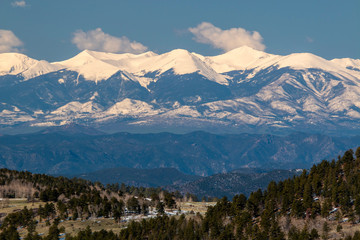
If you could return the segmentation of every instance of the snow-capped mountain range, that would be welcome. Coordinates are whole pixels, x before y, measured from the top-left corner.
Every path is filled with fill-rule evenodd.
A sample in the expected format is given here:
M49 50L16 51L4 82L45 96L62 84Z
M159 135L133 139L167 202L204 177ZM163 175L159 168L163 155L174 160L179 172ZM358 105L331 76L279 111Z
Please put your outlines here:
M61 125L73 122L101 127L114 131L139 128L144 129L162 129L213 130L219 132L245 131L250 132L265 132L278 131L282 132L303 131L350 134L360 133L360 60L347 58L328 60L309 53L296 53L284 56L270 54L247 47L240 47L221 55L209 57L179 49L159 55L152 52L140 54L114 54L85 50L74 57L64 61L50 63L43 60L39 61L18 53L0 53L0 126L4 128L24 126L35 127Z

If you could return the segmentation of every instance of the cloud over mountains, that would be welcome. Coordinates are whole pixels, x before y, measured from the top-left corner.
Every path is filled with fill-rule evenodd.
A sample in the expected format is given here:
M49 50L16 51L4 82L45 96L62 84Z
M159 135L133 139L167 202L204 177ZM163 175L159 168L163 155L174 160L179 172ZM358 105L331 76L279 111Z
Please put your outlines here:
M19 1L15 1L10 4L14 7L24 7L28 6L26 2L23 0Z
M227 30L223 30L219 28L208 22L203 22L197 26L193 28L188 29L194 36L194 40L200 43L209 44L215 48L221 49L226 52L231 50L245 45L261 51L265 49L265 45L262 43L263 39L261 35L256 31L252 32L242 28L232 28Z
M23 46L23 44L22 42L12 31L8 30L0 29L0 53L11 52L18 52L20 51L19 47Z
M114 53L132 53L137 54L145 52L148 48L142 44L135 41L130 41L126 36L118 37L112 36L108 34L103 32L101 28L96 28L96 29L85 32L81 30L76 31L73 36L72 43L76 45L79 50L86 50L84 49L99 51Z

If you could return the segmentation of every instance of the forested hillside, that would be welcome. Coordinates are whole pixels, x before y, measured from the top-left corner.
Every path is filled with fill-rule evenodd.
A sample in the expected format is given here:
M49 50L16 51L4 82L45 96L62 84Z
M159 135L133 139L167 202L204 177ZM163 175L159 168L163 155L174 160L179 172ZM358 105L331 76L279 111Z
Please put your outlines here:
M51 224L55 228L61 221L68 220L80 220L94 218L107 218L119 223L122 217L126 213L147 215L151 209L160 212L164 212L164 208L175 208L176 204L175 200L183 197L178 193L170 193L159 188L154 188L132 187L116 184L109 184L105 186L98 182L94 183L81 179L70 179L63 177L54 177L43 174L33 174L29 172L21 172L12 170L0 169L0 196L1 208L4 210L9 207L11 199L21 199L26 198L28 202L33 204L29 210L26 206L23 210L17 209L12 213L7 214L1 214L1 228L0 239L18 239L18 237L13 238L9 236L18 236L16 229L27 228L28 234L26 239L41 239L35 231L37 223L45 221L47 225ZM40 201L40 205L37 204L38 208L33 208L34 204ZM52 234L50 226L49 232L49 236ZM52 237L44 239L58 239ZM185 197L191 198L193 196L189 195Z
M192 193L200 198L213 197L221 198L225 196L231 199L236 195L241 193L248 196L254 191L261 189L266 189L267 185L272 181L276 181L276 182L287 179L295 175L299 174L301 170L278 170L259 172L253 169L242 169L240 173L237 170L227 173L216 174L211 176L199 178L199 179L182 184L167 186L166 189L174 191L177 190L183 193Z
M286 136L246 134L214 134L203 132L193 132L185 134L160 133L136 134L130 133L102 134L95 130L76 125L68 125L60 127L51 128L44 131L30 134L10 135L0 136L0 167L5 168L30 171L35 173L58 174L82 174L105 169L121 167L147 169L160 168L175 168L183 173L202 176L207 176L219 173L229 172L235 169L246 167L248 168L285 169L308 168L324 159L331 159L338 156L348 149L357 147L356 143L360 142L360 136L344 137L334 137L316 134L294 133Z
M126 237L134 238L138 237L143 238L147 237L161 239L173 238L186 239L320 239L360 239L360 232L354 230L359 229L360 207L360 148L358 148L354 156L353 150L349 150L340 158L336 161L323 161L319 164L312 167L310 171L304 170L301 175L277 183L272 181L268 186L267 190L253 192L248 199L243 195L236 195L231 202L226 198L221 199L216 206L209 208L205 216L186 220L182 218L175 219L163 218L155 219L150 223L143 222L130 224L124 232ZM169 226L162 228L159 226Z
M185 174L181 172L174 168L164 168L142 169L134 168L118 167L116 168L104 169L93 172L74 175L77 177L95 182L96 181L100 182L104 184L124 183L131 186L156 187L175 184L182 184L187 182L194 181L202 177L199 176Z
M343 156L330 162L325 160L314 166L308 171L304 170L301 175L279 182L271 182L265 191L258 190L250 194L248 198L244 194L236 195L230 202L225 196L214 206L210 206L205 214L188 214L169 217L162 210L165 204L173 208L180 200L180 195L176 200L176 194L165 192L159 189L129 188L114 185L106 187L78 179L55 178L43 175L5 170L1 170L0 181L1 193L9 197L23 194L30 198L35 197L47 202L45 207L33 210L25 209L7 215L2 220L0 239L18 239L19 228L26 228L28 233L25 239L57 239L60 232L67 232L67 229L59 229L62 220L69 218L76 218L85 219L93 215L111 217L116 221L121 221L125 208L121 197L133 191L134 195L129 195L126 205L126 212L134 205L131 211L139 213L147 208L143 205L155 203L152 201L146 202L146 196L151 196L157 203L158 217L154 218L131 221L118 233L106 230L96 231L89 226L72 236L66 234L66 239L172 239L348 239L360 239L359 225L360 213L360 146L355 153L351 150L346 151ZM40 219L47 219L49 226L48 236L37 236L36 227Z

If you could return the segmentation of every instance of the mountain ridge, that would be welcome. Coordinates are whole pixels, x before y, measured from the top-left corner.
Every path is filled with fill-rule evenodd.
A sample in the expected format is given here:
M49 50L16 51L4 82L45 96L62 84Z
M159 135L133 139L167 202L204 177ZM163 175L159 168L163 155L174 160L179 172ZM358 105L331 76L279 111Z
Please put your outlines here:
M218 69L217 73L222 73L237 70L242 70L258 68L263 69L280 62L280 68L285 67L295 67L300 64L300 69L307 68L315 68L324 69L330 66L333 68L336 66L346 71L352 72L354 71L345 67L349 66L356 67L360 67L360 59L342 58L336 58L331 60L327 60L311 53L294 53L284 56L271 54L261 51L253 49L247 46L243 46L222 54L215 56L204 56L194 52L192 53L184 49L175 49L169 52L161 54L156 54L150 51L142 54L135 54L123 53L121 54L101 52L88 50L84 50L75 56L66 60L53 62L48 64L55 66L62 66L62 69L85 65L94 61L105 63L117 68L117 71L126 71L132 73L138 73L142 71L149 72L159 71L162 73L175 67L168 67L162 68L156 65L156 61L160 62L160 66L166 66L167 63L176 62L177 59L192 58L197 58L204 61L210 68L212 63L228 65L228 69L225 71ZM1 58L17 58L18 60L13 60L6 64L9 66L12 64L17 65L22 61L23 67L13 73L18 74L40 62L48 62L44 60L39 61L20 53L0 53L0 65L4 65L6 61ZM12 74L11 68L7 69L3 67L0 72L1 75ZM179 74L192 73L198 71L196 67L188 71L180 70ZM134 63L135 67L128 66ZM141 63L136 64L136 60ZM109 78L111 74L106 77Z
M204 197L214 197L221 198L225 196L231 199L236 195L243 194L247 196L259 189L264 190L271 181L279 182L297 175L301 174L302 170L273 170L259 173L249 168L249 172L237 172L236 170L226 173L220 173L205 177L200 178L196 180L181 184L176 184L165 187L170 191L179 191L182 193L192 193L200 198Z
M360 59L335 59L330 61L309 53L296 53L285 56L275 55L243 47L218 56L208 57L178 49L159 55L149 52L137 55L133 54L112 54L85 50L74 57L65 61L51 63L35 60L21 54L0 54L0 128L57 126L73 122L94 127L109 128L111 132L121 131L135 128L149 130L157 127L165 129L170 126L180 129L187 129L220 132L282 133L286 134L297 131L352 135L360 134L360 71ZM123 129L116 129L120 125Z
M141 169L122 167L115 167L117 168L104 169L98 170L94 172L72 175L67 176L70 177L76 177L92 181L93 182L100 182L105 185L106 184L110 184L123 183L127 185L139 187L162 187L168 185L177 185L182 184L199 179L201 176L191 175L185 174L174 168L161 168L145 169Z
M72 126L68 127L57 127L36 133L15 135L0 135L0 167L21 170L26 170L38 173L63 174L71 174L84 173L99 170L99 166L106 168L123 167L144 169L159 168L175 168L183 173L204 176L230 171L241 168L292 169L297 168L308 168L320 161L339 154L347 149L356 147L356 143L360 141L360 137L333 137L317 134L295 133L285 136L246 134L228 134L218 135L200 131L184 134L163 133L141 134L124 133L108 134L99 132L93 128Z

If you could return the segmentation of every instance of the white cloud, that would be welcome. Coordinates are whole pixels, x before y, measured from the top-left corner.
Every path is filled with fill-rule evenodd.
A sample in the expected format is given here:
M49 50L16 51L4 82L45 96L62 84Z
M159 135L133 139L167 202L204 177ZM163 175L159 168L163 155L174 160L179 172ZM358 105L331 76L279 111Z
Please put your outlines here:
M307 35L306 40L308 43L313 43L314 41L314 39L308 36Z
M20 48L23 44L15 35L12 31L0 29L0 53L9 52L19 52L19 46Z
M13 7L26 7L27 5L25 1L23 0L19 1L15 1L11 3Z
M203 22L197 26L193 28L187 29L195 36L194 40L200 43L210 44L215 48L221 49L225 51L229 51L235 48L237 48L245 45L253 48L259 50L264 50L266 46L262 43L263 39L262 36L256 31L251 32L246 30L242 28L232 28L227 30L223 30L219 28L208 22Z
M72 41L72 43L76 45L79 50L86 50L84 49L99 51L115 53L134 53L136 54L145 52L148 48L140 43L134 41L130 41L126 36L120 37L115 37L110 35L103 32L101 28L97 28L97 29L86 32L79 30L75 32Z

